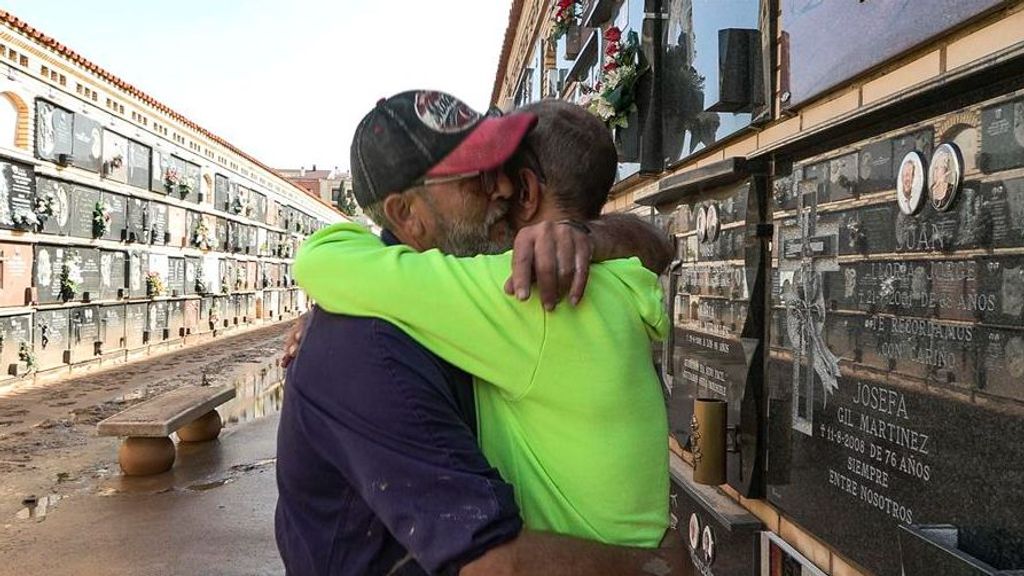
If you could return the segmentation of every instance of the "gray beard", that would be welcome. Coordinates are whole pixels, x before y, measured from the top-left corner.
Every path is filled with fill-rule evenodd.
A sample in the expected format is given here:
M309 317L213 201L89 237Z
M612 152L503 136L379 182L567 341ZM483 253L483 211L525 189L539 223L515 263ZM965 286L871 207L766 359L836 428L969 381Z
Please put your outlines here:
M505 203L492 210L482 222L471 222L434 212L440 228L437 248L446 254L463 257L469 257L484 254L500 254L512 249L513 238L507 238L499 241L491 240L491 228L496 224L504 221L509 211L509 205Z

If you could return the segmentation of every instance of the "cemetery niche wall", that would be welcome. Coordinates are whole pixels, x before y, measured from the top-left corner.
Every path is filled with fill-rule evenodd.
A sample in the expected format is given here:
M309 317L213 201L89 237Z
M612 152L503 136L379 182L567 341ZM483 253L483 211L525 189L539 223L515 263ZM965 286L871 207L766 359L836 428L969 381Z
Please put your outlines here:
M881 575L898 575L904 567L919 565L931 525L945 525L956 534L956 552L925 563L936 574L965 573L969 558L998 570L1024 570L1024 525L1018 504L1024 498L1024 396L1024 142L1024 94L1017 92L796 162L789 173L775 175L772 189L775 228L768 389L768 442L767 497L783 513L868 570Z

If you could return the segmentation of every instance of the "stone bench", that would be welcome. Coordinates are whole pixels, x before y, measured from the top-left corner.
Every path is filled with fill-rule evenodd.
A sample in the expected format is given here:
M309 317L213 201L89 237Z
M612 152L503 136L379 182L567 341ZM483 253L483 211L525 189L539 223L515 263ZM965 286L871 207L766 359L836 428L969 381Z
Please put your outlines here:
M156 474L170 470L175 460L175 446L169 435L176 431L181 442L198 442L212 440L218 437L222 424L220 417L215 408L235 397L235 388L231 386L218 387L184 386L129 408L98 423L97 431L100 436L117 436L126 438L119 449L119 464L125 475L145 475Z

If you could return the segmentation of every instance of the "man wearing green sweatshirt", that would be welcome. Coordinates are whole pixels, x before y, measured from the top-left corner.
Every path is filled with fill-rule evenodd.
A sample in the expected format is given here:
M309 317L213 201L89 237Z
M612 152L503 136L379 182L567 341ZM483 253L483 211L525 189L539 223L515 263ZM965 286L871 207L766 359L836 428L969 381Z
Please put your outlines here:
M407 246L387 246L359 225L338 223L311 236L297 254L293 274L300 285L326 312L383 319L397 326L430 351L475 376L480 442L488 459L513 486L527 528L556 532L619 545L654 547L662 540L668 521L667 423L661 392L650 355L651 341L661 339L669 328L656 275L631 258L593 265L585 297L577 306L546 309L536 295L522 302L507 297L503 289L511 269L511 253L471 258L450 257L436 250L414 251L416 234L424 225L415 203L431 202L429 178L414 189L388 194L384 204L391 231L411 238ZM573 186L571 175L549 173L543 161L551 155L530 152L545 143L528 135L510 178L486 186L512 186L512 215L518 228L548 221L574 227L597 216L603 199L584 212L572 210L559 199L588 192L564 189ZM602 175L608 189L614 179L615 157L607 132L594 117L559 108L565 104L543 103L535 110L542 125L536 136L544 138L543 122L570 121L545 130L548 135L562 129L581 139L571 151L588 151L573 160L581 174ZM467 182L480 177L477 173L464 175Z

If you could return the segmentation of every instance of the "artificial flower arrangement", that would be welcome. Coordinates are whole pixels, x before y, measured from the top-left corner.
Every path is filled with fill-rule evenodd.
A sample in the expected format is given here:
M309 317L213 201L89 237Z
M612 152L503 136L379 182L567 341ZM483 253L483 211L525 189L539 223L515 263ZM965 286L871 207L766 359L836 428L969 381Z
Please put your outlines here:
M93 210L92 231L94 238L102 238L109 230L111 218L109 213L110 209L110 205L100 202L96 202Z
M47 219L53 216L55 212L56 197L51 191L36 197L33 208L29 210L22 208L16 209L12 217L13 223L18 229L25 230L37 230L42 227Z
M172 167L167 167L164 172L164 184L165 188L168 193L174 192L179 186L182 180L180 175L176 168Z
M146 279L147 294L151 297L156 297L164 294L166 288L162 278L158 272L152 271L147 274Z
M247 287L246 284L246 269L242 268L235 268L235 278L234 287L236 291L240 291Z
M74 299L78 291L79 286L83 281L83 277L81 267L81 258L76 254L67 257L61 267L60 282L60 296L62 300L66 302Z
M621 29L612 26L603 34L606 44L605 53L606 63L603 68L600 80L593 93L585 95L582 105L599 118L610 128L628 128L628 116L636 110L636 84L640 77L647 71L648 67L641 57L639 37L635 31L630 31L623 42Z
M559 0L553 9L552 18L552 25L549 38L551 42L556 42L566 34L572 26L577 23L582 2L579 0Z

